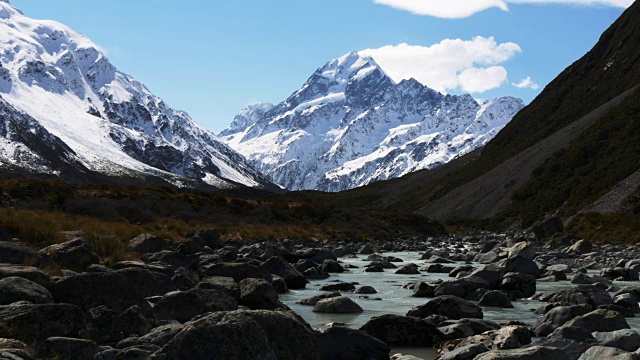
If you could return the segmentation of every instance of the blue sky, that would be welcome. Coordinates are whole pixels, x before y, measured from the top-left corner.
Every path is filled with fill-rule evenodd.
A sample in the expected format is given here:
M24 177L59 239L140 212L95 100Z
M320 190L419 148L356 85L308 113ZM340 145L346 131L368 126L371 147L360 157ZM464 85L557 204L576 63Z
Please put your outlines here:
M485 10L464 18L444 19L440 13L419 15L400 9L407 3L434 0L215 0L211 1L127 0L94 1L78 0L11 0L12 4L33 18L59 21L86 35L103 48L114 65L144 83L171 106L187 111L198 122L216 133L226 127L241 108L256 101L280 102L301 86L314 70L330 60L353 50L376 49L379 56L407 56L399 60L377 61L391 74L415 74L417 78L437 64L452 62L453 49L441 61L437 59L456 44L465 48L473 47L482 53L455 70L459 74L470 66L479 71L469 71L470 76L481 75L489 67L493 82L498 81L499 87L483 91L484 77L465 81L461 78L437 79L430 86L437 88L447 81L459 81L458 87L445 89L450 93L462 93L464 88L476 91L472 95L479 99L505 95L521 97L528 103L561 71L591 48L604 30L620 16L625 9L617 5L631 0L601 0L615 5L531 4L542 0L512 0L505 12L502 0L436 0L444 7L467 1L490 3ZM541 86L537 89L514 87L527 77ZM405 43L412 47L387 47ZM421 81L432 81L426 74ZM460 42L442 41L461 38ZM579 2L583 0L553 0Z

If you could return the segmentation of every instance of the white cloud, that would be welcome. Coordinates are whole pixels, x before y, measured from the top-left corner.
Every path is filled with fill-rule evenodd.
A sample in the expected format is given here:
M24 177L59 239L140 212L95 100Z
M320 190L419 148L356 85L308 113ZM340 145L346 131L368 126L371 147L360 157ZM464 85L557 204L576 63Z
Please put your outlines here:
M498 8L504 11L509 11L508 3L544 3L571 4L589 6L598 5L625 8L630 6L635 0L372 0L376 3L411 12L415 14L422 15L433 16L441 18L463 18L471 16L479 12L492 8Z
M487 68L470 68L463 71L458 75L458 80L463 91L471 93L481 93L501 86L507 79L507 72L505 68L501 66L494 66Z
M534 81L533 81L531 77L528 77L524 79L517 83L512 83L512 85L518 88L522 89L526 88L535 90L539 88L540 86Z
M521 52L521 48L517 44L509 42L498 44L493 37L486 38L478 36L471 40L447 39L431 46L415 46L404 44L386 46L376 49L368 49L358 52L364 56L371 56L385 71L393 79L398 82L404 79L414 78L425 85L443 93L460 88L466 92L478 93L499 87L507 78L507 72L503 67L498 65L510 59L517 53Z

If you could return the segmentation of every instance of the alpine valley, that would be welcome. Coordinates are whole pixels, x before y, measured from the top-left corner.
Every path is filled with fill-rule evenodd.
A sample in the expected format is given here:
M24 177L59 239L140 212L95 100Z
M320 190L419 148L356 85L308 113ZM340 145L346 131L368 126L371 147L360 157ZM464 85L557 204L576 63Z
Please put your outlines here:
M125 178L162 180L178 186L228 188L240 185L276 189L270 182L235 152L218 140L213 134L196 124L187 113L174 109L153 94L140 82L116 69L97 46L84 36L57 22L31 19L4 0L0 2L0 115L0 164L3 170L56 175L73 182L118 182Z
M247 158L254 167L261 170L270 180L291 190L317 190L335 192L356 188L376 181L400 177L418 170L434 168L485 145L524 107L523 100L511 97L493 98L480 104L470 95L444 95L412 79L395 83L373 59L352 52L325 64L315 72L301 88L279 105L257 104L241 111L228 128L219 134L222 140Z

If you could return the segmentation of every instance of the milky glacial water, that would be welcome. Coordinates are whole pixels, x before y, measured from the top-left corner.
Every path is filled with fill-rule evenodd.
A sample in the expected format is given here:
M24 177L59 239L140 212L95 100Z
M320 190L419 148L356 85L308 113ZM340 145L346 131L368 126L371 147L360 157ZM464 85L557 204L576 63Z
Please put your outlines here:
M387 314L405 315L411 308L427 303L431 298L412 298L413 291L401 288L403 284L419 281L431 282L438 279L451 280L448 274L438 274L424 273L417 275L405 275L395 274L396 269L385 269L385 273L364 273L364 266L368 264L367 255L358 255L358 258L344 258L338 259L345 265L353 265L359 267L341 274L331 274L330 278L323 280L311 281L304 290L292 290L287 294L280 295L280 299L292 309L300 315L315 328L324 328L327 324L335 322L345 323L349 327L357 329L364 325L370 318ZM296 304L296 302L325 292L318 289L325 285L335 283L336 280L347 282L357 282L356 288L366 285L374 287L378 293L369 295L363 295L344 292L342 294L349 297L360 305L365 311L360 314L339 314L313 313L313 307ZM499 321L517 320L532 325L539 318L533 311L546 303L535 300L523 300L513 301L514 308L508 309L483 307L484 319ZM417 252L395 252L382 254L403 259L404 263L395 263L398 267L408 263L415 263L421 268L431 265L424 260L420 260L421 254ZM557 282L537 282L537 293L549 293L573 286L569 281L559 281ZM428 360L436 358L436 352L432 349L416 348L393 349L392 353L401 352L406 355L413 355ZM640 331L640 318L626 318L630 325L635 331ZM619 287L639 284L633 283L616 282L615 285ZM455 267L464 263L456 263L449 265ZM471 264L477 267L483 265L477 264ZM369 300L362 297L368 296Z

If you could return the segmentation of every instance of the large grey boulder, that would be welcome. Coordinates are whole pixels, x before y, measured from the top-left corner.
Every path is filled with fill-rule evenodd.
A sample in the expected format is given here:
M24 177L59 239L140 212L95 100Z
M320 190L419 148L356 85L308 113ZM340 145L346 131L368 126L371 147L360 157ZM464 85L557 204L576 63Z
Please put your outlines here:
M167 344L149 359L156 360L184 359L195 360L253 360L257 359L266 360L298 360L303 359L320 360L320 354L318 340L311 329L290 312L278 312L260 310L250 311L216 312L185 324L182 330Z
M154 253L172 249L172 244L170 240L155 236L145 233L138 236L132 239L128 242L127 246L130 250L141 254Z
M481 344L471 344L461 347L457 347L453 350L444 354L437 359L442 360L473 360L477 356L484 353L488 352L489 350L487 347Z
M612 360L635 360L640 358L638 354L626 352L626 351L612 347L600 346L593 346L587 350L580 356L579 360L605 360L603 359Z
M580 305L584 304L589 306L593 309L597 308L601 305L608 305L613 303L611 296L604 288L597 285L579 285L575 287L561 290L555 293L550 299L551 302L563 302L571 304Z
M70 360L83 360L90 359L98 352L99 348L95 342L88 340L72 338L58 337L49 337L38 349L38 358L43 359Z
M593 250L593 246L589 241L585 240L580 240L577 242L569 248L569 251L579 255L589 253Z
M333 327L316 334L319 342L320 356L320 360L388 360L390 349L388 345L362 331L341 327Z
M640 347L640 334L633 330L629 329L623 329L610 332L594 332L593 335L601 346L612 347L631 352L638 350Z
M486 281L479 277L472 276L453 280L445 281L440 284L436 287L434 292L435 296L440 296L445 295L456 296L461 298L465 298L472 293L478 289L488 289L489 285Z
M247 278L265 278L267 274L261 267L246 263L215 263L204 265L199 268L199 274L201 278L214 276L221 277L231 277L237 282Z
M15 302L26 301L36 304L45 304L53 302L53 298L50 292L42 286L29 280L19 277L9 277L0 279L0 305L8 305Z
M577 317L587 314L590 311L589 308L583 305L576 305L572 306L557 306L549 311L541 318L537 322L533 327L535 333L539 336L546 336L552 333L556 329Z
M36 283L46 288L50 287L52 283L49 275L43 271L35 267L28 266L14 265L0 264L0 279L11 277L18 277L26 279Z
M630 327L623 315L616 311L599 309L573 319L562 326L569 327L580 327L591 332L609 332L624 329L629 329Z
M499 289L504 276L504 271L502 268L495 266L482 266L470 272L469 277L477 277L482 279L488 284L488 288L494 290Z
M271 257L260 266L265 272L276 275L284 279L288 288L291 289L303 289L306 287L307 281L304 275L290 264L282 257Z
M117 270L116 273L125 277L130 284L134 285L139 293L144 297L161 296L169 292L175 291L176 289L175 285L168 276L158 272L150 271L146 269L138 268L127 268L125 269Z
M505 272L509 273L510 272L521 273L533 276L533 277L538 278L540 277L540 270L537 264L533 260L526 258L517 256L517 257L507 258L499 263L504 266Z
M517 257L521 257L532 260L535 258L536 253L535 244L530 242L519 242L512 246L509 250L508 257L511 258Z
M254 310L258 310L262 309L267 310L274 310L283 306L278 299L278 294L270 283L265 280L261 279L247 278L239 282L240 292L240 304L248 307Z
M236 310L238 305L235 299L225 293L218 290L196 289L192 289L184 292L172 292L165 295L157 302L153 309L156 320L176 320L180 322L187 322L197 316L216 311L225 311Z
M507 294L501 291L489 291L484 294L481 298L478 303L479 306L484 307L513 308L514 307L508 297Z
M18 339L29 343L36 342L40 342L50 337L56 336L69 337L77 337L80 330L85 329L85 315L79 307L68 304L21 304L19 305L0 306L0 323L5 325L0 327L0 337Z
M481 308L474 304L461 298L454 296L439 296L423 305L411 309L407 314L407 316L412 316L421 318L425 318L432 315L441 315L453 320L457 320L465 318L474 318L483 319L483 313Z
M227 294L238 301L240 300L240 290L239 285L233 278L229 277L208 277L201 280L196 286L196 288L205 289L210 289L219 290Z
M567 360L568 358L566 354L560 349L554 347L532 346L526 348L506 350L495 350L484 353L474 358L474 360Z
M362 313L363 309L355 302L349 298L344 296L338 297L333 297L325 299L319 301L314 305L313 312L324 313Z
M520 348L531 343L531 337L528 329L523 326L507 326L500 329L489 331L463 339L458 345L458 347L462 347L475 344L481 344L492 350L498 350L515 349Z
M54 263L62 268L80 272L84 271L91 265L100 263L100 259L90 242L81 238L77 238L77 239L59 244L52 245L48 247L44 248L39 251L43 258Z
M140 284L134 284L128 281L125 276L116 272L104 272L100 273L84 273L67 277L52 285L51 292L56 302L73 304L87 310L103 305L119 313L122 312L135 305L147 307L145 298L139 291Z
M536 281L535 277L527 274L519 273L506 273L499 288L508 294L515 299L522 298L528 298L534 295L536 291Z
M41 255L29 248L22 244L16 242L4 241L0 241L0 263L7 264L12 264L23 265L26 263L32 263L35 265L39 265L42 261Z
M330 298L339 297L341 296L340 292L334 291L330 292L327 292L308 298L298 301L297 303L302 305L313 306L318 302L321 300Z
M359 329L391 346L400 347L432 347L436 344L446 339L446 336L434 325L430 322L419 318L394 315L385 315L372 318Z

